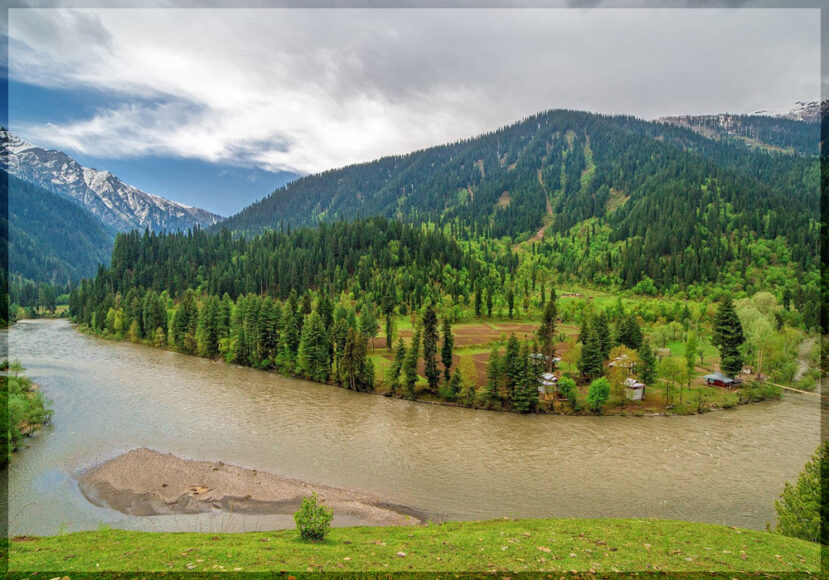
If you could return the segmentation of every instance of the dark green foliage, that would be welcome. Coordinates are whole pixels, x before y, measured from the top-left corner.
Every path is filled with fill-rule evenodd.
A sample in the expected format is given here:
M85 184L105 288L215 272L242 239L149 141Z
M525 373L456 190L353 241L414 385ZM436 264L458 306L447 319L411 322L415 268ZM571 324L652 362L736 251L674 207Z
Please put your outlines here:
M388 380L389 382L389 390L391 394L395 394L400 389L400 376L403 369L407 351L402 336L398 341L397 345L394 351L394 358L390 368Z
M310 379L319 382L327 381L330 371L329 348L326 330L320 315L315 311L309 315L303 327L298 354L298 369ZM359 366L359 361L348 360L345 367L352 371L348 376L351 388L355 388L353 380L355 373L350 365ZM347 355L355 356L356 347L349 353L347 344L345 348ZM365 358L364 352L361 357Z
M823 442L801 472L795 485L786 482L779 499L774 502L777 518L776 532L788 536L829 545L829 505L826 501L829 496L829 442Z
M32 281L56 284L77 283L82 277L94 275L99 264L109 262L116 234L89 212L72 201L52 193L40 187L12 176L0 169L0 204L2 220L8 219L8 268L10 273Z
M414 399L415 395L415 385L417 381L417 363L419 355L421 332L420 327L416 327L414 332L413 337L405 356L403 364L403 370L405 382L404 385L404 392L407 398Z
M487 388L486 393L489 404L493 405L500 402L500 391L504 375L504 364L498 346L494 345L491 350L487 366Z
M619 327L619 334L618 339L619 343L634 350L639 349L642 343L643 337L641 328L634 314L630 314L623 317Z
M602 375L604 357L602 351L602 344L598 333L594 327L590 326L587 330L587 335L584 340L580 360L578 365L583 377L588 380L592 380Z
M796 149L810 155L789 155L753 149L738 141L709 139L688 129L621 116L613 117L561 110L541 113L478 138L309 176L295 181L225 222L226 227L243 232L257 232L283 224L309 225L373 215L450 227L457 237L526 237L538 231L550 197L555 219L535 251L552 269L594 284L598 279L647 292L698 283L716 282L729 273L739 273L757 240L780 244L777 259L794 264L803 272L816 272L819 253L817 238L819 179L816 132L796 129L807 124L790 123L788 129L768 129L770 134L798 135ZM474 286L470 292L481 312L481 286ZM588 222L592 228L575 239L572 232ZM514 301L507 296L509 313L513 313ZM764 133L753 121L752 134ZM505 192L509 193L509 203L500 203Z
M522 380L525 366L525 362L521 360L521 344L513 333L507 342L506 349L503 360L503 370L508 400L512 400L516 389Z
M602 361L608 360L610 351L612 347L612 341L608 318L606 313L603 310L599 315L595 317L591 325L592 328L596 333L599 338Z
M638 374L638 379L646 385L652 385L656 379L657 375L657 361L649 342L645 339L638 350L639 359L639 363L636 370Z
M444 317L442 330L443 340L441 350L441 360L443 364L445 380L448 382L450 380L452 361L453 363L454 337L452 331L451 324L448 317Z
M302 539L306 541L318 542L323 540L330 530L330 525L333 518L333 511L329 508L320 504L315 492L310 496L304 497L299 509L294 515L294 519Z
M541 352L545 358L546 372L552 372L553 366L553 358L555 355L555 349L554 344L556 336L556 324L557 310L555 301L549 300L544 307L541 325L538 331L538 338L541 348ZM542 289L542 296L545 294Z
M742 354L739 349L745 341L740 320L737 315L730 297L725 297L721 303L715 315L713 326L713 332L712 343L720 350L720 366L723 372L732 378L742 369L744 363Z
M428 305L423 316L423 358L425 365L425 374L430 392L436 393L438 388L440 373L437 365L436 356L439 338L437 324L437 317L432 306Z

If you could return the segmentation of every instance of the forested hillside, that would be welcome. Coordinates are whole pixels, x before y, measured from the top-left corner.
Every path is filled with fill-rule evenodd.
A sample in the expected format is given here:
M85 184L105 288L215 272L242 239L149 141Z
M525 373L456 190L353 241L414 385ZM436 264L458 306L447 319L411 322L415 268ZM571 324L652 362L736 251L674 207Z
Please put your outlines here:
M773 263L794 263L801 272L817 271L819 218L818 213L819 167L817 157L758 151L740 142L709 139L690 130L668 124L568 111L547 112L478 138L301 178L225 221L223 227L248 234L266 229L378 215L414 223L430 223L449 227L453 235L463 239L510 237L519 242L533 236L550 242L541 248L560 269L586 281L632 288L647 278L659 289L718 281L732 274L744 278L753 264L768 258ZM761 256L752 255L759 243Z
M116 233L104 225L90 213L72 201L56 195L36 185L19 179L4 172L0 177L0 198L6 207L2 208L3 220L8 216L9 254L9 272L14 276L29 280L60 285L79 282L82 277L94 275L99 263L108 264Z
M808 155L818 155L818 145L821 125L817 122L809 122L780 117L761 115L743 115L721 114L719 115L685 116L664 117L661 121L690 129L704 136L716 139L735 140L751 147Z

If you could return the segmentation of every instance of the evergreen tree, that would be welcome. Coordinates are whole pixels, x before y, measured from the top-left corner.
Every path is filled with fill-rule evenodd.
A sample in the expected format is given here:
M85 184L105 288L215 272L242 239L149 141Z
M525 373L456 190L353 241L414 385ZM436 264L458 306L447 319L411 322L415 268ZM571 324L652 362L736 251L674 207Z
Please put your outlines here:
M413 334L412 341L406 354L403 365L403 370L405 381L405 394L409 399L414 399L415 395L415 386L418 378L417 371L417 364L419 356L420 342L421 335L419 327L416 327Z
M734 308L731 298L727 296L721 303L715 315L713 326L713 334L712 343L720 350L720 366L723 372L731 378L740 372L744 364L743 357L739 350L745 340L741 323Z
M604 357L602 351L602 345L597 330L592 327L588 327L587 335L582 347L581 357L578 365L583 377L588 380L592 380L602 375Z
M689 331L687 341L685 347L685 356L687 380L687 386L690 390L690 386L695 370L695 362L698 349L697 340L697 336L695 332ZM680 390L680 404L682 404L682 390Z
M443 339L441 351L441 358L444 369L444 376L447 383L450 380L451 370L453 359L454 339L450 322L448 316L445 316L443 320Z
M308 317L306 322L303 326L297 361L299 370L312 380L319 382L326 382L330 372L329 349L325 328L321 316L314 310Z
M603 310L595 319L594 323L592 326L598 337L600 344L602 361L608 360L612 345L612 341L607 314Z
M557 308L555 302L549 301L544 308L541 326L538 331L538 337L544 359L547 372L552 372L553 368L553 360L555 353L555 345Z
M641 345L643 337L642 331L634 314L630 314L624 316L620 323L619 330L619 343L633 350L638 350Z
M515 389L521 380L523 375L523 368L520 356L520 343L513 333L507 342L506 349L503 361L503 367L508 401L512 400Z
M487 398L490 403L494 404L500 401L500 387L503 375L503 363L498 346L493 344L490 354L487 366Z
M429 391L433 393L437 393L440 375L437 365L436 357L439 337L438 332L438 326L436 313L431 305L427 306L423 319L423 357L425 365L425 373L428 384Z
M639 364L637 370L639 380L644 384L648 386L652 385L656 379L657 375L657 361L648 340L644 340L638 351Z
M396 394L400 387L400 376L403 369L405 357L406 357L406 348L402 337L400 337L395 348L393 361L389 373L389 389L392 394Z

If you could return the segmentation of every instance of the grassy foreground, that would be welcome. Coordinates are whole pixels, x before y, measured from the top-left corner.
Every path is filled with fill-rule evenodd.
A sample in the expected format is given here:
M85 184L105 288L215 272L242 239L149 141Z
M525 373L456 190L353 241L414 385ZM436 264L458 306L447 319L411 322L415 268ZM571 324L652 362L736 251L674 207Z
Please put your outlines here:
M266 571L301 577L308 573L371 572L384 577L389 573L416 572L581 572L601 574L632 571L704 573L762 572L797 576L820 571L820 545L775 534L714 525L664 520L580 519L532 519L477 522L457 522L419 527L366 527L333 529L325 542L315 544L303 543L295 530L232 534L186 533L153 533L105 530L47 537L21 537L10 540L9 575L20 578L35 572L48 573L119 572L164 572L175 577L178 573Z

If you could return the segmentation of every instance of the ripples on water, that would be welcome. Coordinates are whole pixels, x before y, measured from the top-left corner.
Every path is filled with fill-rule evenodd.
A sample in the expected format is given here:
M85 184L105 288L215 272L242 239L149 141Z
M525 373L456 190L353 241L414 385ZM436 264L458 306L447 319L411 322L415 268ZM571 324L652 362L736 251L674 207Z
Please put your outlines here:
M450 519L479 519L501 517L653 517L695 520L761 529L774 518L773 503L786 479L793 480L817 446L821 411L812 396L786 395L782 402L764 403L694 417L585 417L527 416L421 404L367 395L127 343L98 340L78 333L65 321L23 321L9 331L10 355L20 360L54 403L54 425L32 439L8 469L10 533L52 534L60 530L94 529L99 523L134 529L193 530L246 530L293 526L290 517L228 515L133 517L90 505L78 491L75 473L137 446L192 458L221 460L319 483L361 490ZM339 524L360 523L340 518Z

